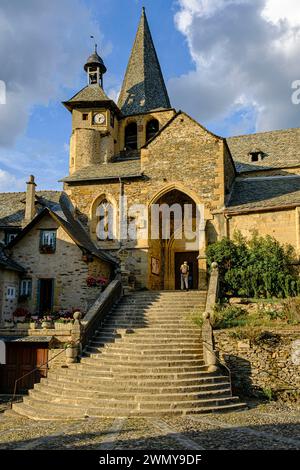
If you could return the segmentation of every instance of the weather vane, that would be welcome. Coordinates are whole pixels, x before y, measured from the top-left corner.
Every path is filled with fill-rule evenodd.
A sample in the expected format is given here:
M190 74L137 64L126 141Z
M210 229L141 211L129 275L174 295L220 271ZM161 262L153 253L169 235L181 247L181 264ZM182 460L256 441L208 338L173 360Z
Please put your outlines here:
M89 37L94 40L95 53L97 53L97 43L95 41L95 37L92 35Z

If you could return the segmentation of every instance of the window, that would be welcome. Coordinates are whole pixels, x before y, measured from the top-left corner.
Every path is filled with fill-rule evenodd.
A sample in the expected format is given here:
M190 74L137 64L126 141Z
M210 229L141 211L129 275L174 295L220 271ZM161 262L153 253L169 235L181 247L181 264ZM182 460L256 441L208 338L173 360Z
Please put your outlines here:
M260 151L253 151L249 153L250 158L250 162L258 162L263 160L266 155L264 152Z
M6 290L6 299L9 300L14 300L16 297L16 288L14 287L8 286Z
M98 240L114 240L114 209L112 204L106 199L103 199L96 210L97 222L96 232Z
M155 119L151 119L147 124L146 129L146 142L155 136L156 134L159 130L159 121Z
M130 151L137 150L137 125L135 122L131 122L133 123L128 124L125 129L125 149L126 151Z
M41 230L40 247L40 251L43 253L54 253L56 249L56 231L54 230Z
M113 129L114 127L114 123L115 117L113 112L111 110L110 115L110 125Z
M82 119L83 121L87 121L88 119L88 114L87 113L83 113L82 115Z
M29 298L31 296L32 286L32 280L30 279L23 279L25 280L21 280L20 287L20 296Z
M18 233L16 232L6 232L5 237L5 243L8 244L15 238L17 237Z

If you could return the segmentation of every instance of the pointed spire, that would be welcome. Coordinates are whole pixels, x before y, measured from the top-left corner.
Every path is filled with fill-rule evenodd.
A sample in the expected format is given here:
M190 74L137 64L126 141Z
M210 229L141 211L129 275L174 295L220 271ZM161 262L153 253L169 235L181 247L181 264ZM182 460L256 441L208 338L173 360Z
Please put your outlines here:
M144 7L143 6L140 22L126 72L119 99L118 105L124 115L129 115L152 111L152 110L162 108L171 109L170 102L151 34Z

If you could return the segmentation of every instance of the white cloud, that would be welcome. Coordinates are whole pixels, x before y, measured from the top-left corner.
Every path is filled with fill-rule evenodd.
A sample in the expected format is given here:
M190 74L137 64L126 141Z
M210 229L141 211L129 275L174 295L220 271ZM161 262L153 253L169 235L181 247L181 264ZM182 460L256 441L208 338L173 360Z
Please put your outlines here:
M7 105L0 105L0 146L12 146L16 138L26 131L27 123L31 108L35 105L47 105L51 99L58 100L64 97L62 93L62 87L77 87L84 61L92 47L90 37L92 33L98 40L103 38L98 25L92 18L91 13L81 0L1 0L0 7L0 79L6 83L7 93ZM105 56L111 49L111 45L107 44L100 52Z
M287 20L292 25L297 27L300 23L300 4L299 0L267 0L265 9L263 11L263 16L267 19L276 23L282 20Z
M291 86L293 81L300 78L299 61L300 39L300 8L298 0L281 2L274 0L179 0L179 10L175 16L175 23L179 31L186 37L189 49L195 68L185 75L170 80L169 88L173 106L184 109L204 124L223 129L225 134L230 134L235 126L239 132L246 132L253 129L264 130L287 127L300 126L300 107L291 103ZM247 117L242 127L237 122L233 127L230 116L245 115L245 109Z
M6 192L11 192L24 191L25 187L25 182L24 178L17 178L13 175L6 171L0 169L0 185L1 191Z

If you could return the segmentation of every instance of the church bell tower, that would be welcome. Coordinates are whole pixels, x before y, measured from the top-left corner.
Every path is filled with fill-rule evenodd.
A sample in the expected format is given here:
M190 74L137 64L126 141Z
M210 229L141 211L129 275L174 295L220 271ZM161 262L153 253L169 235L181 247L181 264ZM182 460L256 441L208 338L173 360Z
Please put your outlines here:
M72 133L70 143L70 175L84 168L91 166L110 162L115 152L115 144L117 140L119 109L115 103L106 94L103 88L103 77L107 70L103 60L97 52L97 45L95 45L95 50L88 58L84 66L84 69L87 75L87 86L85 87L69 100L63 103L66 108L72 113Z

